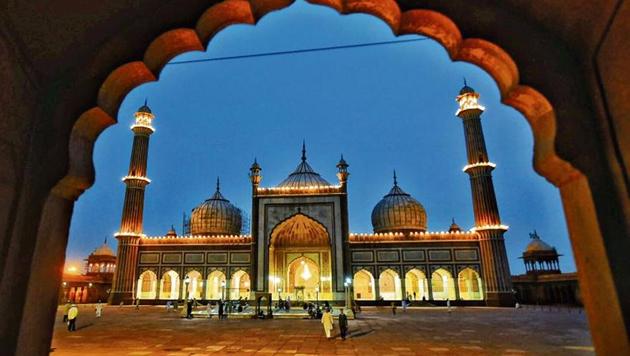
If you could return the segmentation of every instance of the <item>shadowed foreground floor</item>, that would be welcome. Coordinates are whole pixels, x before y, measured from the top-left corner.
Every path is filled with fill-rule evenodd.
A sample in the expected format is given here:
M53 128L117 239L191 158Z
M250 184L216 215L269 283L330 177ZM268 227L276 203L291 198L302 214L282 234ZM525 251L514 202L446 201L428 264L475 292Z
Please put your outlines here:
M585 315L576 311L554 310L479 308L454 308L450 314L443 308L426 308L409 310L404 314L399 307L397 316L392 316L390 309L365 308L359 319L350 321L351 336L346 340L325 340L319 320L252 320L182 319L175 312L167 313L163 307L142 306L139 311L131 307L106 307L103 318L95 319L92 305L81 306L76 332L70 333L61 322L61 312L58 313L51 350L53 355L129 355L280 354L298 355L311 354L376 355L520 355L524 354L573 355L594 355ZM336 323L334 333L339 335Z

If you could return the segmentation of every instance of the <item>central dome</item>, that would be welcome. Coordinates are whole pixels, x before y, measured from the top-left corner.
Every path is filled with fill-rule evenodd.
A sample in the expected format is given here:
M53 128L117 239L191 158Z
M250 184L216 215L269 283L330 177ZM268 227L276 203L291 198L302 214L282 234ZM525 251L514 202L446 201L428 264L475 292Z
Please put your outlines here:
M306 153L305 144L303 144L301 162L291 174L283 181L277 187L297 188L314 187L327 187L332 185L324 179L316 172L313 169L306 161Z
M190 233L193 235L239 235L241 231L242 218L241 211L227 200L220 192L219 180L217 178L217 188L214 195L192 210L190 221Z
M425 209L419 202L401 189L398 185L395 172L394 175L394 185L387 195L374 207L371 217L374 233L395 232L426 231L427 225L427 218Z

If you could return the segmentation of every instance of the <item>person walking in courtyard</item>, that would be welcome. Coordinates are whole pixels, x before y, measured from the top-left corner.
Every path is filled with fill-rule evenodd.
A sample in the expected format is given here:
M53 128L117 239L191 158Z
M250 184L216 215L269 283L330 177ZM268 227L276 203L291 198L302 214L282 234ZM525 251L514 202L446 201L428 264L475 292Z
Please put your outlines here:
M392 311L392 315L396 315L396 311L397 307L395 302L391 302Z
M63 323L67 323L68 319L68 313L71 306L70 300L67 300L66 304L64 305L63 314Z
M333 328L333 317L329 310L330 309L325 309L321 320L327 339L331 339L331 332Z
M186 310L186 318L188 319L192 319L192 315L193 303L194 303L192 299L190 299L187 301Z
M103 308L103 306L101 300L99 299L96 305L95 309L96 313L96 317L99 318L102 316Z
M343 341L347 338L346 337L348 329L348 322L346 314L344 314L344 309L340 307L339 321L340 335Z
M224 317L224 305L222 300L219 300L218 305L218 316L219 320L222 320Z
M73 303L69 309L68 314L68 331L72 331L70 332L76 331L76 323L78 315L78 309L77 305Z

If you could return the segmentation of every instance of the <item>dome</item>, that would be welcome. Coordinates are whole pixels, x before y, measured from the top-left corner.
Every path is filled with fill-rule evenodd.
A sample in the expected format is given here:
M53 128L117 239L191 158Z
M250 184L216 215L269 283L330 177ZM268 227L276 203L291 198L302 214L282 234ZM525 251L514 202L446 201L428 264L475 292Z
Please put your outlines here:
M535 233L530 233L530 237L532 240L527 246L525 252L525 253L544 252L556 252L555 248L551 246L542 240L541 240L536 231L533 232Z
M452 224L450 226L448 231L451 232L460 232L462 231L458 224L455 221L453 217L452 222Z
M468 86L465 77L464 80L464 87L460 90L459 95L462 95L470 93L474 93L475 91L472 87Z
M177 231L176 233L174 226L172 224L171 227L168 231L165 236L174 237L178 236L177 235Z
M112 249L107 245L107 241L105 240L104 244L94 250L91 255L96 256L116 256Z
M426 225L427 217L424 207L415 199L401 189L397 183L396 175L394 172L394 185L387 195L374 207L371 217L373 228L375 233L390 232L417 231L426 231Z
M138 112L148 113L152 113L151 109L149 108L147 104L147 100L145 99L144 105L140 107L137 111Z
M217 178L217 189L214 195L192 210L190 221L190 231L192 235L239 235L241 231L241 224L242 220L241 211L227 200L220 192L219 180Z
M316 186L321 187L331 186L331 184L324 179L316 172L313 169L306 161L306 153L305 146L303 143L301 162L291 174L277 186L279 187L300 188Z

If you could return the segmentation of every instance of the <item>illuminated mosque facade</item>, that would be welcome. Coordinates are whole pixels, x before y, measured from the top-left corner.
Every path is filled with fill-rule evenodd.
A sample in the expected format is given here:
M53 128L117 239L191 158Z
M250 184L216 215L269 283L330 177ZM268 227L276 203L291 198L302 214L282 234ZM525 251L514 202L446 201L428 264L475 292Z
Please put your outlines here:
M145 188L150 182L146 175L149 138L154 131L152 124L154 116L146 103L135 114L134 137L128 176L123 178L126 190L120 230L116 235L118 242L117 262L110 299L111 304L129 303L138 298L143 303L164 303L169 300L195 298L199 300L252 299L258 293L270 293L273 299L344 301L347 294L357 301L396 301L407 297L412 300L443 301L448 300L478 305L513 305L513 293L503 234L508 230L501 222L492 180L494 165L489 159L482 130L481 115L484 109L478 102L479 94L465 84L457 97L459 108L456 114L463 122L467 155L464 172L470 176L475 225L471 230L462 230L454 221L447 231L428 231L427 214L421 203L403 190L394 174L393 186L375 206L371 216L374 233L351 233L348 224L348 165L342 156L337 165L337 180L334 184L323 178L309 165L304 146L301 159L295 170L276 187L262 186L262 168L255 160L249 171L252 193L251 235L241 234L243 215L221 192L218 180L215 193L194 209L185 221L183 235L178 235L173 228L163 236L146 236L143 232L143 209Z

